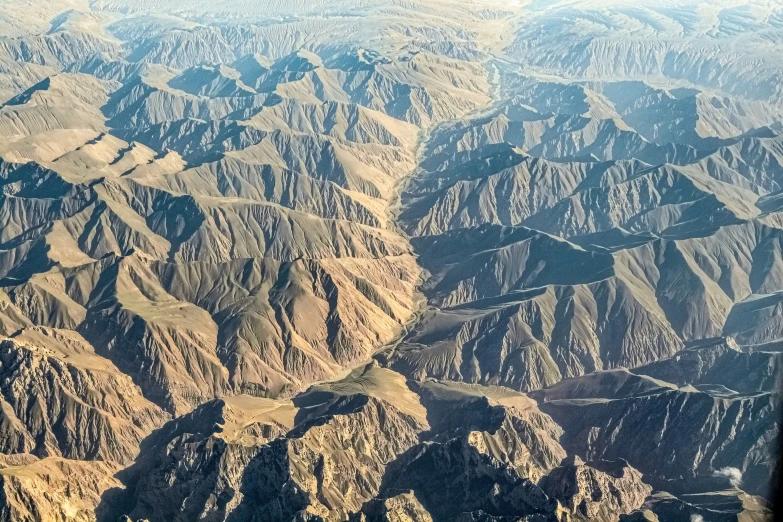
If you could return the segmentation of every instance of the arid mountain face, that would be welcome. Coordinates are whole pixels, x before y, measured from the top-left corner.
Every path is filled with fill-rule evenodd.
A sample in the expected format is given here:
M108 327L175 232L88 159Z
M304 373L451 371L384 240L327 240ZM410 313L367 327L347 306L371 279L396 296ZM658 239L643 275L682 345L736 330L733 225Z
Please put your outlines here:
M760 0L570 1L393 0L5 0L0 12L0 521L123 522L386 522L767 521L781 426L783 374L783 4Z

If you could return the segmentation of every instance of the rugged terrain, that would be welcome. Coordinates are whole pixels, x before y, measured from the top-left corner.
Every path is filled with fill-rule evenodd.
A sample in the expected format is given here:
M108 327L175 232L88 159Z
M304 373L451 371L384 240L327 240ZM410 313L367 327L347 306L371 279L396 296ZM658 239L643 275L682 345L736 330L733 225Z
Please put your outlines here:
M780 432L783 337L783 6L760 0L630 2L311 0L282 1L10 0L0 10L0 521L226 521L499 522L769 520Z

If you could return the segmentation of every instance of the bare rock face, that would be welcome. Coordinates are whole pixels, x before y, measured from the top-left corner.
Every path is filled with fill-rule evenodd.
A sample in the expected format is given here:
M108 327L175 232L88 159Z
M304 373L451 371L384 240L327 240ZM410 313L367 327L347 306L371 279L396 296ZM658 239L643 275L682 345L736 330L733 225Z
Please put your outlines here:
M153 445L130 471L129 497L113 503L129 505L126 512L133 518L147 518L152 521L184 517L208 517L215 520L286 520L316 516L326 520L341 520L360 510L365 503L377 495L387 465L418 441L420 433L427 429L426 420L403 410L379 397L387 392L380 390L371 394L314 392L293 402L247 397L233 398L207 404L181 419L170 423L149 443ZM357 382L349 378L342 390ZM389 433L391 437L377 437L377 433Z
M402 493L387 499L380 499L374 500L365 505L362 512L354 518L358 521L365 522L432 522L432 517L423 507L412 492L407 493Z
M550 498L534 483L521 475L509 466L482 452L481 442L474 437L459 437L444 443L430 443L414 447L395 465L384 482L381 492L411 489L434 518L448 520L467 512L481 512L494 516L511 516L520 517L539 514L544 520L559 521L561 508L556 500Z
M146 441L143 454L125 474L127 493L107 498L107 514L118 506L133 519L163 520L203 518L222 520L302 520L317 517L324 520L428 520L456 516L463 512L518 517L535 514L554 521L560 505L534 484L541 476L556 468L564 453L552 433L557 431L549 417L537 410L534 401L512 390L482 388L450 383L407 383L403 377L372 363L336 381L319 384L290 401L243 396L213 401L169 423ZM378 437L379 432L394 436Z
M540 407L564 427L566 435L563 440L566 449L594 460L625 458L636 468L642 471L654 487L676 493L688 491L700 483L700 488L726 488L739 481L751 492L767 494L776 459L778 430L777 424L781 405L779 394L769 393L728 397L716 396L690 388L673 389L664 387L650 393L633 393L629 396L606 399L584 397L581 391L564 398L540 403ZM695 421L703 427L695 437L691 429ZM558 387L573 384L566 380L551 390L556 393ZM737 468L727 475L726 468Z
M30 452L42 457L59 456L71 459L100 460L122 464L130 462L137 454L140 441L169 416L144 398L138 388L109 361L95 354L93 347L74 332L35 327L0 342L0 389L2 393L2 432L0 449L4 453Z
M117 499L106 502L107 513L128 508L127 512L154 519L166 520L180 516L186 518L226 516L241 500L240 486L245 468L257 455L265 444L283 435L293 426L297 409L290 402L244 396L239 396L211 402L180 418L167 424L145 442L146 451L128 471L129 488L127 494L118 494Z
M414 418L377 399L358 396L338 400L330 409L336 412L327 419L317 418L294 430L287 440L272 448L275 453L285 451L290 464L290 479L308 499L299 509L310 509L326 519L341 519L353 511L358 511L363 503L377 493L386 466L407 449L418 441L418 434L425 426ZM262 505L263 498L253 497L261 513L268 513L273 519L280 508L285 512L295 507L281 497L268 498ZM390 437L376 438L374 433L388 433Z
M516 469L520 475L535 481L559 465L566 454L559 442L562 432L559 426L547 415L540 411L534 401L523 394L499 387L493 388L435 381L410 384L419 395L422 403L427 408L427 418L431 428L429 435L436 441L446 441L457 436L467 436L476 449Z
M642 506L647 496L652 492L652 488L642 481L642 474L623 461L603 462L587 465L578 457L569 457L561 465L539 481L539 485L548 495L557 499L576 519L597 520L619 520L620 515L628 514Z
M111 488L119 487L121 483L112 476L121 469L119 465L105 462L70 460L57 457L51 457L40 460L33 457L24 462L15 461L6 457L0 457L0 519L9 521L32 522L45 521L64 522L92 522L96 521L95 510L101 500L102 495Z

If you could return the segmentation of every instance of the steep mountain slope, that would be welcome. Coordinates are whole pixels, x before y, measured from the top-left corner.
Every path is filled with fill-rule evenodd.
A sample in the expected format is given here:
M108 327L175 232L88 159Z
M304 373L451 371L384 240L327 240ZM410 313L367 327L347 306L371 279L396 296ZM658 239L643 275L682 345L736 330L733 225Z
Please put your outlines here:
M556 399L549 400L549 390L541 392L542 408L566 429L565 445L594 459L609 458L622 454L633 465L645 473L645 477L657 488L676 492L699 492L712 480L715 488L727 468L737 469L734 485L739 485L754 493L767 494L775 463L777 422L779 422L780 397L778 392L732 396L714 396L690 387L675 389L662 388L636 391L627 385L616 391L606 389L605 379L613 383L617 377L610 372L578 378L582 380L599 381L588 383L565 381L550 389ZM702 427L698 437L691 435L694 422ZM729 478L723 478L722 487L730 487Z
M124 499L112 499L112 506L126 505L135 515L157 520L179 517L205 516L219 520L244 520L259 516L284 521L293 516L315 516L337 521L352 512L382 501L386 496L367 502L400 480L409 480L409 455L442 447L440 442L419 442L421 437L447 440L457 434L441 417L460 412L473 422L459 425L460 434L447 443L465 445L472 459L486 460L518 474L512 462L526 463L526 453L544 465L543 474L554 468L558 462L546 464L549 447L555 451L555 459L564 453L555 440L548 439L551 420L537 411L530 400L506 391L456 387L433 382L424 384L420 395L409 389L401 376L373 365L356 370L343 380L317 386L289 402L239 396L207 404L180 419L170 422L152 439L144 457L129 470L131 488ZM530 501L553 513L558 510L557 504L528 481L525 489L536 495ZM378 432L393 436L377 438L371 434ZM165 477L181 477L173 482ZM479 425L491 431L480 432Z
M140 391L108 361L96 355L90 345L76 334L71 332L35 328L22 331L2 344L3 420L2 453L31 453L40 456L61 456L73 459L114 461L121 464L129 462L137 452L140 441L165 419L166 415L142 397Z
M0 513L4 520L32 521L37 520L95 520L95 508L100 504L101 495L109 489L121 486L120 482L113 477L120 467L115 464L98 461L87 461L67 460L55 457L38 460L33 457L18 458L14 456L4 456L0 473L0 481L2 488L3 507Z

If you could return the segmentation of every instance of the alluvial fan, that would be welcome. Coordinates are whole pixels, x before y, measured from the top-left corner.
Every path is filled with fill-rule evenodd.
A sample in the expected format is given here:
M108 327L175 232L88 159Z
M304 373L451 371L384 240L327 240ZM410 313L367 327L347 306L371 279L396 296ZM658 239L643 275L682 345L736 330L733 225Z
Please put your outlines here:
M783 401L783 4L762 0L554 1L444 0L4 0L0 16L0 522L630 522L771 521Z

